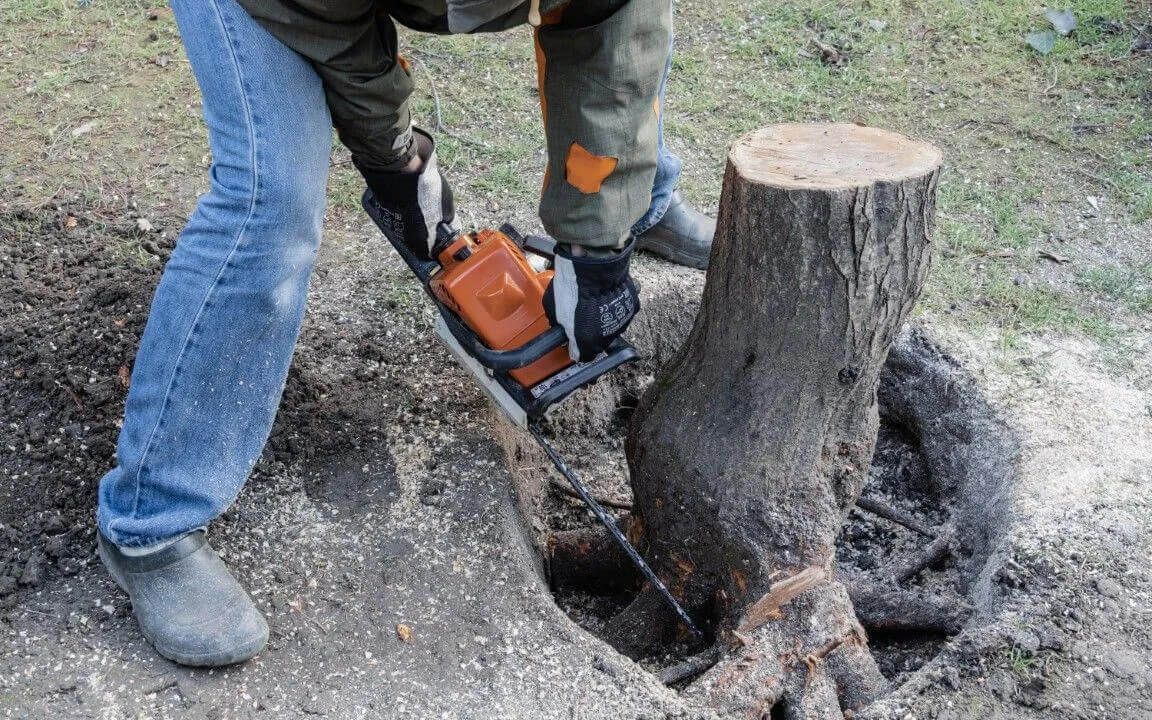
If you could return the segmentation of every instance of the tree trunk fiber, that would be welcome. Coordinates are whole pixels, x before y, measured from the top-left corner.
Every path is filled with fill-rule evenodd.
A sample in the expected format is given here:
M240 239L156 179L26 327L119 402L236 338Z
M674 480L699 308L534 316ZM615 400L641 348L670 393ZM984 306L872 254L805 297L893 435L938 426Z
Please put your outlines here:
M887 351L918 298L928 271L940 154L934 147L891 132L851 125L778 125L741 137L729 154L715 240L702 305L688 340L644 395L634 417L627 445L637 515L642 521L653 562L685 604L714 623L723 660L688 689L737 717L759 718L779 702L773 717L839 717L840 709L864 704L885 688L845 589L835 578L834 541L867 476L878 425L876 386ZM671 621L647 589L613 623L624 650L641 651L642 636L660 636Z

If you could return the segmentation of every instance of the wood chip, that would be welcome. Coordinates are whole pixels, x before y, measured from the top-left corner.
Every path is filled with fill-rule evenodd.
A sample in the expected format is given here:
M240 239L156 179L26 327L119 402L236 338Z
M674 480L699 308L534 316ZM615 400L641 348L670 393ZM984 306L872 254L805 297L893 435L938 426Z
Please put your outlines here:
M780 608L805 591L828 580L828 575L824 568L817 566L810 566L785 579L773 584L767 593L747 610L737 630L743 632L750 632L770 621L781 617Z
M401 623L396 625L396 633L398 638L403 642L408 643L411 641L413 634L411 627L406 624Z
M91 132L96 128L98 123L95 121L88 121L78 126L71 131L71 136L74 138L78 138Z
M1042 249L1038 251L1038 255L1040 258L1049 260L1059 264L1065 264L1070 262L1070 258L1048 250Z
M1001 249L997 250L991 250L978 253L976 255L982 257L1003 258L1011 258L1016 257L1016 251L1009 249Z

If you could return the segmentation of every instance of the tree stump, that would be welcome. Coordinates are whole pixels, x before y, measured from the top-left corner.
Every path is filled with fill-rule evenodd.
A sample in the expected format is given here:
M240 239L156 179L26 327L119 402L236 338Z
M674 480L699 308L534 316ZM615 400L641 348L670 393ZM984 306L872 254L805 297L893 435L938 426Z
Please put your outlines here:
M759 718L775 706L772 717L839 717L840 710L863 705L885 689L844 587L836 579L834 541L868 474L878 424L876 387L889 348L919 296L928 271L941 153L934 147L893 132L846 124L800 125L769 126L740 138L729 153L711 262L700 310L686 343L657 376L634 415L627 446L637 513L644 526L650 559L686 605L712 621L723 659L688 689L737 717ZM611 631L621 649L637 651L672 620L646 589L613 622Z

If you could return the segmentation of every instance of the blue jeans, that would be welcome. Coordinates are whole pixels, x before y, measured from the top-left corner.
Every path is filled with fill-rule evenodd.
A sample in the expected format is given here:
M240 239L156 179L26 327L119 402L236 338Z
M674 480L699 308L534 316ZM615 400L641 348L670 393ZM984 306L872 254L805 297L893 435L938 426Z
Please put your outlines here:
M332 132L321 82L309 64L258 26L234 0L175 0L171 1L191 66L200 87L212 156L210 191L201 197L163 272L136 358L115 467L100 482L97 521L104 535L121 546L145 546L206 524L234 500L265 444L279 401L302 318L309 279L321 235Z
M669 52L659 90L659 100L660 112L658 122L658 149L657 168L653 186L651 204L645 215L632 227L633 235L639 235L648 230L663 218L669 206L672 196L678 185L683 161L666 147L664 135L664 103L667 82L672 60L672 47L670 43Z
M100 481L97 521L102 534L120 546L148 546L207 524L233 502L259 456L270 432L302 319L308 283L321 237L332 130L321 81L308 63L265 31L233 0L171 0L190 63L200 87L212 156L210 190L200 198L161 276L135 362L117 454L118 465ZM639 225L655 223L665 211L681 164L662 144L652 209Z

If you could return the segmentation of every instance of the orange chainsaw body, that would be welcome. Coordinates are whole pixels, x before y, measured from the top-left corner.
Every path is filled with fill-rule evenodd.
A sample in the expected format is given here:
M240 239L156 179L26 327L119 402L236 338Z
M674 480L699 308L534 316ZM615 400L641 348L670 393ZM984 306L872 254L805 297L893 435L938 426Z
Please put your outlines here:
M505 234L496 230L485 229L470 233L460 233L437 257L442 269L431 278L430 287L436 298L453 310L490 349L501 351L516 349L548 330L550 325L543 306L544 293L553 275L551 270L535 272L516 243ZM572 364L566 345L555 349L527 366L509 371L509 375L524 387L531 387Z

